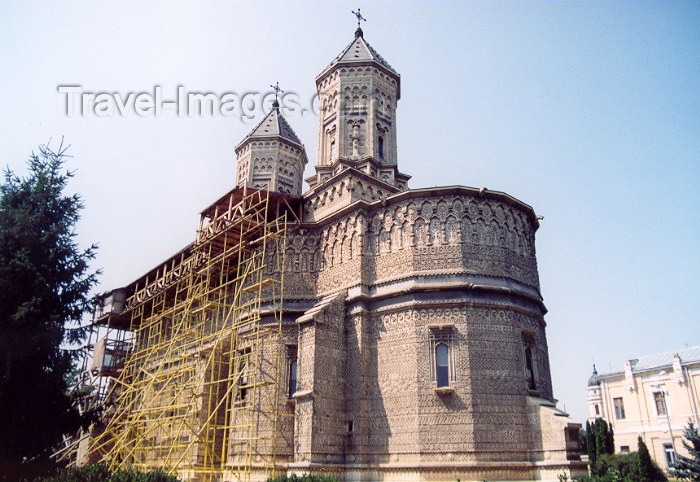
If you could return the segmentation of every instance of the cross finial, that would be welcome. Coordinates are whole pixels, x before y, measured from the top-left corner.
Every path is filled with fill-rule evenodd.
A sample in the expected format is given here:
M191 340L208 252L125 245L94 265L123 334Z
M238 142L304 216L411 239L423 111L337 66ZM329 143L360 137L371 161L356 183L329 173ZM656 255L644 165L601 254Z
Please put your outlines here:
M360 23L361 21L365 21L366 23L366 20L362 15L360 11L360 8L358 8L357 11L354 11L353 9L352 13L356 16L358 24L358 28L360 27Z
M277 83L274 85L270 85L273 89L275 93L275 100L273 104L273 107L279 107L278 99L278 95L280 92L284 92L279 86L279 82L275 82Z

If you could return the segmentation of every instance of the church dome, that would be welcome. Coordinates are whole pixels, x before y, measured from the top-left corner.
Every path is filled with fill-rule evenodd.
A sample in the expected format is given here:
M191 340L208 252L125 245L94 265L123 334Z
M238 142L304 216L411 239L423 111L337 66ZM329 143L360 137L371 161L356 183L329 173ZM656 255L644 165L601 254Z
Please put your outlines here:
M600 378L594 364L593 368L593 372L588 381L588 386L591 387L600 385Z

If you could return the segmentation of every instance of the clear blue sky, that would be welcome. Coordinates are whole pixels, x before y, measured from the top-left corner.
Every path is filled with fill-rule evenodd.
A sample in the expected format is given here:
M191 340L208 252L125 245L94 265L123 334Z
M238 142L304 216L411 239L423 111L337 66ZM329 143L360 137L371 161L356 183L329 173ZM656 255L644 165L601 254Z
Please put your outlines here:
M70 187L83 195L86 207L78 229L80 242L101 244L96 266L103 267L102 290L127 284L193 239L200 209L234 185L234 147L253 126L236 118L187 118L165 113L160 117L67 117L58 85L80 84L88 92L141 92L160 84L168 98L182 84L190 91L243 93L262 90L276 81L305 101L314 95L314 78L352 38L356 22L349 11L361 7L366 16L365 37L402 75L402 97L397 110L400 170L413 175L411 187L460 184L505 191L532 205L545 218L536 238L543 297L548 307L548 336L555 395L578 420L586 419L586 382L594 360L602 370L619 367L626 358L700 344L700 252L700 2L309 2L178 2L4 2L0 4L0 150L3 163L22 174L27 155L40 143L63 136L72 145L70 167L78 171ZM317 117L294 115L287 118L306 146L311 166L316 160Z

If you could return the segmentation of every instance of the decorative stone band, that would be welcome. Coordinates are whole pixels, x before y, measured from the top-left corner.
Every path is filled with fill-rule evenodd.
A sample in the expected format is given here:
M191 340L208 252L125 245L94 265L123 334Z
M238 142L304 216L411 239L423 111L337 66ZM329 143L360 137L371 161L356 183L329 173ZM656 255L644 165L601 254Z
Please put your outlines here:
M539 290L534 241L534 234L539 224L532 208L505 194L462 187L450 187L431 190L422 190L399 193L375 202L357 200L317 222L306 222L290 232L286 263L286 273L325 273L319 281L330 290L343 283L353 284L353 274L363 269L371 278L362 281L371 284L396 278L411 272L468 272L513 279ZM305 199L306 208L316 203L316 198ZM360 267L351 263L361 259Z

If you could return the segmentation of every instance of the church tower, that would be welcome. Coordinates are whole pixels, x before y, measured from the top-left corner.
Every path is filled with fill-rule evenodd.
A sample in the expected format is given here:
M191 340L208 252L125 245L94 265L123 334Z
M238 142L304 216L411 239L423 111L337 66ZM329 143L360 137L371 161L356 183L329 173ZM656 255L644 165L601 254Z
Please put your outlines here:
M597 418L602 418L605 416L604 411L604 405L602 399L601 382L594 364L593 367L593 371L588 383L588 420L592 422Z
M301 195L304 168L308 161L304 146L280 112L278 100L276 98L270 113L241 141L235 149L237 160L237 172L236 183L239 188L245 186L294 195Z
M353 167L400 190L406 190L409 176L398 172L396 126L396 108L400 95L400 75L367 42L359 25L360 16L358 11L358 26L353 40L315 80L320 102L319 148L316 175L306 180L312 188L346 168Z

